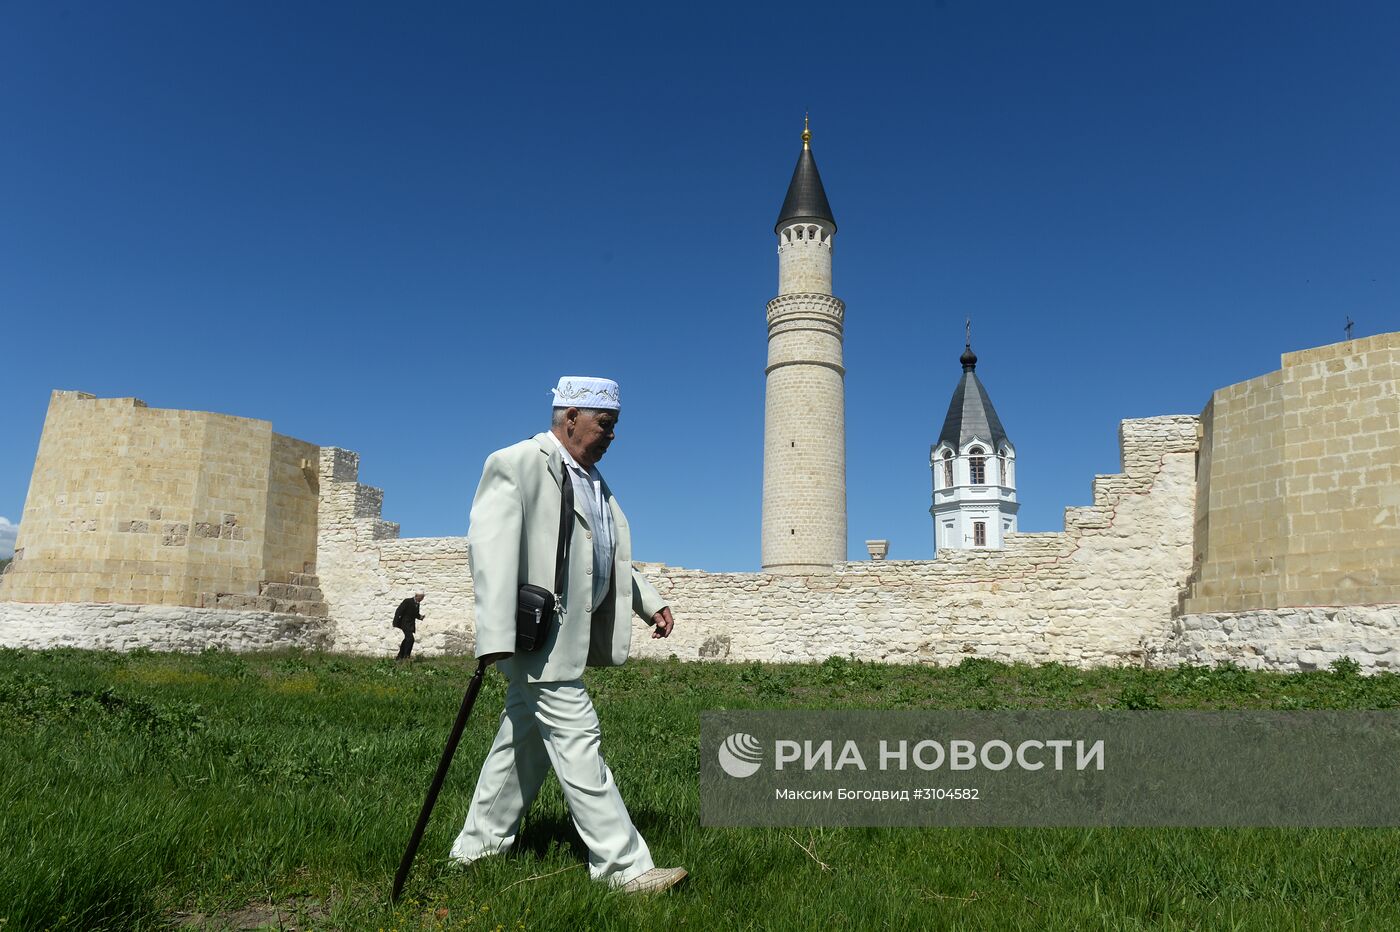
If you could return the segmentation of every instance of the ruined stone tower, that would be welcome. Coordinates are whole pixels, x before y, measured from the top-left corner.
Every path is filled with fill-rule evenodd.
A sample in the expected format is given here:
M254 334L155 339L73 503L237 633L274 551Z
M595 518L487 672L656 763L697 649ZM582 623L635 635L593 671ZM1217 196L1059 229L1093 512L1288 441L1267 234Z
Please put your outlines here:
M844 303L832 295L832 250L836 225L810 147L811 131L804 127L803 146L775 227L778 240L779 294L767 304L768 335L761 560L764 572L788 574L822 573L846 558L847 532L844 433L844 370L842 358Z

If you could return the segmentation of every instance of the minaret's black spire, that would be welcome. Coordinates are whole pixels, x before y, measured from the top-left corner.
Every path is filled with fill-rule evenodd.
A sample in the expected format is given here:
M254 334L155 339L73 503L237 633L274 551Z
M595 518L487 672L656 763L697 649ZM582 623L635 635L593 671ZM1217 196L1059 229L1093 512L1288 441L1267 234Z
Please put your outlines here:
M791 222L802 220L819 220L828 224L835 230L836 225L810 146L811 133L804 117L803 146L775 227L775 233Z

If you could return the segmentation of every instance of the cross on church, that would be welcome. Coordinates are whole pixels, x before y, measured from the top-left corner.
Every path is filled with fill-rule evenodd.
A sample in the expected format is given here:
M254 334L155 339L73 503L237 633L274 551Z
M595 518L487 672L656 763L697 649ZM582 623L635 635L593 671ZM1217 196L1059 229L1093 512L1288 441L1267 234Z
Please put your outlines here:
M1354 322L1348 315L1346 319L1345 329L1347 340L1352 340L1352 331L1354 326Z
M970 346L970 317L965 319L965 323L966 345Z

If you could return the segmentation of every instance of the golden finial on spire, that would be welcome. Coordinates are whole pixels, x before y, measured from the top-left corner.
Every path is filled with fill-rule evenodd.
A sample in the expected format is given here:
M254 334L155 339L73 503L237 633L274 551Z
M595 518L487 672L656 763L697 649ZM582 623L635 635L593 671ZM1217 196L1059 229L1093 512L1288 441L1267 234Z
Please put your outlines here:
M804 112L804 129L802 134L802 138L804 145L804 149L809 149L812 136L809 126L809 114Z

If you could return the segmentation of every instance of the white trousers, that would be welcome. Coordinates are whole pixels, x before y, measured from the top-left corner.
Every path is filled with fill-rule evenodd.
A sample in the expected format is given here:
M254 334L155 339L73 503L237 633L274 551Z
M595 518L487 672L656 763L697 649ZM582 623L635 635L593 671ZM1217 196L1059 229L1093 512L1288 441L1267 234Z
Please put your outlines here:
M463 829L452 846L450 855L463 864L506 850L515 842L524 816L539 791L551 765L559 779L573 822L589 851L589 867L592 878L619 885L655 867L648 846L633 825L612 774L601 755L599 721L593 705L581 681L528 683L523 675L510 680L498 732L484 762Z

